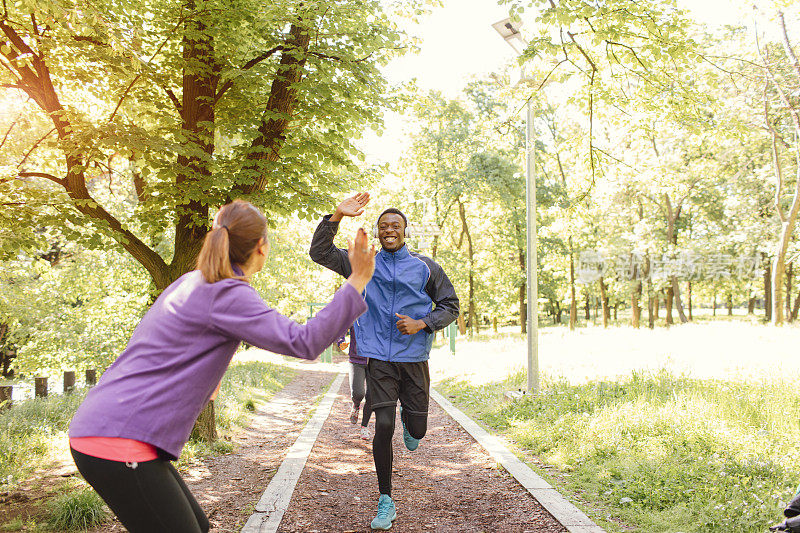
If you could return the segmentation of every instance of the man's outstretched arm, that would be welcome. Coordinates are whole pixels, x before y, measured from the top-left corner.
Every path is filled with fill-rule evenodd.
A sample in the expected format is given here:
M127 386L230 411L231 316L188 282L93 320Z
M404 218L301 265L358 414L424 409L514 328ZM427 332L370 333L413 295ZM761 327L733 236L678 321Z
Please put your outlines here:
M330 222L331 215L326 215L318 225L312 238L309 254L313 261L345 277L349 276L351 272L351 268L346 250L338 248L334 245L334 238L338 231L339 222Z
M349 276L352 270L349 262L347 250L337 248L334 244L334 237L338 231L339 223L344 216L358 217L364 212L364 207L369 201L369 193L359 193L346 199L339 204L332 215L326 215L316 229L310 246L309 255L313 261L345 277Z

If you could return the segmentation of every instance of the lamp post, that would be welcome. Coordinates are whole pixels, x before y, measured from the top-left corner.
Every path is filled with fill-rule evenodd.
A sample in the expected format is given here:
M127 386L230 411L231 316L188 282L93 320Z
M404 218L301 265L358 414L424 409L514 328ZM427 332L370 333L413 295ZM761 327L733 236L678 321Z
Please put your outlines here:
M526 109L526 141L525 145L526 161L526 217L527 221L526 254L527 314L527 392L538 395L539 389L538 346L538 293L536 207L535 154L534 141L535 137L533 107L530 99L528 99ZM519 31L522 23L507 18L491 25L518 54L522 54L527 46L527 42ZM523 71L520 82L524 82L526 78Z

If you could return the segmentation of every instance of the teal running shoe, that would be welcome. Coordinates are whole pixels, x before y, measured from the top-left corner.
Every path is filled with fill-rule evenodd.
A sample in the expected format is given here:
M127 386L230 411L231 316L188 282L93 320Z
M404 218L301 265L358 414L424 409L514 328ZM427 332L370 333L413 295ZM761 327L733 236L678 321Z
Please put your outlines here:
M371 528L377 530L389 530L392 526L392 522L397 518L395 505L391 497L385 494L381 494L379 498L377 516L371 521Z
M419 445L420 440L413 437L409 432L406 427L405 421L403 420L402 411L402 407L400 407L400 416L403 427L403 437L404 443L406 447L409 451L413 451L417 449Z

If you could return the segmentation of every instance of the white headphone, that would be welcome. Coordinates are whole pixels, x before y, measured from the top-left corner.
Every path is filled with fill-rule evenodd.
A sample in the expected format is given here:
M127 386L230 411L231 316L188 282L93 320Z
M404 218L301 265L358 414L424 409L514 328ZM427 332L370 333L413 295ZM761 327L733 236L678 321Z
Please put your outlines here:
M387 214L386 210L379 215L374 224L373 229L373 237L377 239L378 237L378 223L381 217L385 214ZM409 239L411 236L411 232L405 215L401 215L405 223L404 234L404 238ZM388 212L391 213L397 214L392 211Z

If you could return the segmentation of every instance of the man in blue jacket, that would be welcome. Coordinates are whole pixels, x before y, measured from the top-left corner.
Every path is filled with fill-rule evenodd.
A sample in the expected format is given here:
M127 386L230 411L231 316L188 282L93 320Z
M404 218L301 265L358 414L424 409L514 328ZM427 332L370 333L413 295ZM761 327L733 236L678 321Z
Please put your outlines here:
M459 302L452 284L440 266L428 257L409 251L405 244L408 223L404 213L394 208L389 208L379 215L373 230L381 245L381 250L377 253L375 274L363 293L369 310L354 323L355 347L359 356L367 357L367 388L375 418L375 435L373 441L373 453L380 494L377 514L371 525L372 529L389 530L396 515L395 505L391 497L392 441L395 425L395 409L399 399L406 448L414 451L427 429L430 379L428 361L435 331L443 328L458 317ZM358 193L340 203L332 215L326 215L317 227L311 243L310 256L317 263L345 277L351 272L347 252L332 244L342 218L360 216L369 200L369 193Z

